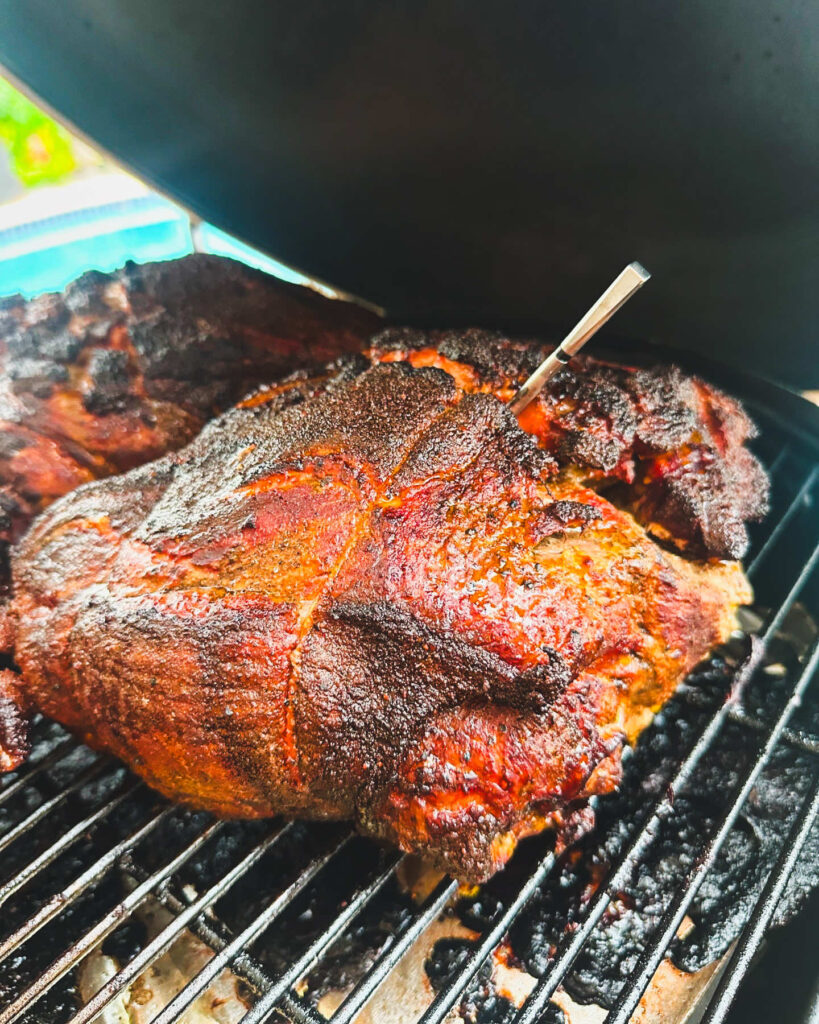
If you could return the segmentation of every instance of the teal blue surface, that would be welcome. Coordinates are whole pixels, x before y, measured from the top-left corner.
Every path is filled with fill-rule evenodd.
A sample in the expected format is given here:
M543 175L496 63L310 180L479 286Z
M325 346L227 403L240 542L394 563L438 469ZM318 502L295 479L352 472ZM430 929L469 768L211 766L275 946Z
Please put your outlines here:
M0 231L0 295L20 293L27 297L46 291L60 290L86 270L112 271L130 259L139 262L176 258L191 253L193 249L188 219L177 207L158 197L149 196L49 218L45 220Z
M181 225L169 223L125 230L113 234L75 241L48 248L0 262L0 295L20 293L28 297L47 291L60 290L85 271L91 269L111 271L130 259L140 262L173 258L191 253L190 236Z
M194 249L188 216L176 206L158 196L144 196L49 218L0 231L0 296L20 293L28 298L46 291L58 291L87 270L112 271L129 260L144 262L177 258L192 253ZM198 225L197 247L202 251L232 257L288 281L303 283L307 280L304 276L209 224Z

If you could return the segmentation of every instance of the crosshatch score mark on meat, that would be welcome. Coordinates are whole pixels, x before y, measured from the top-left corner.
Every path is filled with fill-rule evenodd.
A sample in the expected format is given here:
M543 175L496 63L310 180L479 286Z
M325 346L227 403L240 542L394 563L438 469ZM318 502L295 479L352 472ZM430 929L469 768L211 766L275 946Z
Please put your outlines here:
M374 339L366 355L349 358L313 377L303 374L259 392L213 423L188 448L121 477L90 484L58 502L40 518L14 556L15 594L7 629L22 676L3 679L16 704L43 711L77 730L91 744L114 752L165 794L224 815L353 818L361 831L418 851L464 879L483 879L503 865L521 836L555 825L565 843L589 825L588 797L616 786L623 743L633 741L687 672L734 628L736 607L751 598L737 559L746 546L745 521L765 512L764 474L742 443L753 429L736 402L674 371L641 371L584 360L582 375L560 374L517 423L503 403L541 358L543 349L480 332L427 335L392 331Z

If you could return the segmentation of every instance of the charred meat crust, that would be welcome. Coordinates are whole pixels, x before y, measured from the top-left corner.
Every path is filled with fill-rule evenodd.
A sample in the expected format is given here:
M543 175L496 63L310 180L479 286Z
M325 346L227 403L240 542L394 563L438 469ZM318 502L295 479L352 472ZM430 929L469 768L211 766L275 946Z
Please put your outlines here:
M521 429L496 395L467 390L445 369L356 358L312 378L303 374L257 394L212 423L184 450L117 478L92 483L59 500L38 519L14 556L15 653L32 706L80 732L90 744L117 754L164 794L224 815L355 818L361 830L422 853L463 879L483 879L504 864L519 837L563 820L589 795L616 785L621 744L635 737L689 669L733 629L735 608L750 596L738 565L685 560L658 547L628 513L559 471L554 455Z
M0 302L0 517L0 539L16 540L37 512L56 497L85 482L139 465L187 443L209 418L264 380L275 379L286 369L360 349L379 321L357 306L329 300L220 257L195 255L175 262L127 266L114 274L88 273L69 286L63 296L45 295L27 303L17 297ZM608 497L633 513L655 536L696 557L740 558L747 547L746 522L761 518L767 508L767 481L759 465L743 444L755 431L737 403L709 386L674 369L636 370L580 357L571 371L560 374L520 420L559 466L582 472L588 483L609 488ZM431 332L389 327L371 341L370 360L409 358L417 365L430 365L430 355L466 389L489 391L506 402L550 347L478 329ZM347 375L361 371L359 358L344 363Z
M767 511L768 485L763 469L743 444L757 432L738 402L700 380L671 367L639 369L604 363L582 355L550 382L535 402L521 414L520 423L562 467L581 473L586 482L597 488L607 487L610 499L631 511L652 534L694 557L742 558L748 546L747 522L761 519ZM408 359L415 365L440 365L469 388L488 391L507 401L551 349L540 342L511 341L500 333L478 330L426 332L403 328L388 328L372 339L369 355L373 361Z
M13 770L20 766L27 758L30 750L30 719L26 709L25 700L18 675L8 669L0 670L0 773Z
M259 384L301 365L320 364L340 354L360 349L379 319L353 304L328 299L307 288L287 284L227 258L197 254L179 260L139 265L130 262L114 273L86 272L61 294L47 294L27 302L18 296L0 300L0 540L15 542L39 509L80 484L146 463L189 442L206 422Z

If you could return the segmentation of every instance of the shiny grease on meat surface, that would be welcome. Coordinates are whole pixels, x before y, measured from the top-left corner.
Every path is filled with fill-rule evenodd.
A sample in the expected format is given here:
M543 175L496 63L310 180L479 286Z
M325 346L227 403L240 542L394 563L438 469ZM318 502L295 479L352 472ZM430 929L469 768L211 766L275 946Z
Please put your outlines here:
M362 831L419 851L462 878L484 879L507 860L518 838L554 824L570 833L587 797L617 785L622 742L633 740L694 664L733 630L735 609L751 595L737 564L691 556L743 546L744 519L761 511L746 492L762 470L736 453L751 426L731 400L679 375L664 405L677 427L648 423L639 406L661 375L589 363L592 393L579 395L562 374L522 417L523 432L501 401L538 352L479 331L417 339L413 355L405 334L390 333L334 369L265 389L210 425L184 451L121 477L90 485L58 502L37 523L15 556L16 655L31 703L118 755L166 795L224 814L354 818ZM695 442L711 453L670 476L688 494L690 474L707 473L712 493L698 523L676 518L675 490L651 490L653 466L664 462L675 439L686 454ZM659 546L634 517L663 525L671 542ZM584 451L569 426L587 420L593 444ZM632 500L610 502L605 485L632 487Z

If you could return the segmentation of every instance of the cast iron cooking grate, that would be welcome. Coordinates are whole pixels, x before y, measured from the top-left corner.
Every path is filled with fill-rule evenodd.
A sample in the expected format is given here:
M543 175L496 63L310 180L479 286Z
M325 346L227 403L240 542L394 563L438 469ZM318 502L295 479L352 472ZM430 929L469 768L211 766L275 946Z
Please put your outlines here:
M773 514L756 531L747 565L758 596L750 631L709 665L706 685L692 680L675 700L683 715L661 715L634 755L642 785L599 802L600 826L590 885L573 904L560 902L579 854L554 855L549 835L525 841L506 870L475 894L443 876L412 893L412 861L355 836L345 826L286 822L227 823L166 804L115 762L91 752L47 720L38 723L32 761L0 783L0 1023L126 1021L122 993L145 1005L142 1020L171 1024L207 992L217 1021L241 1018L248 1024L271 1020L318 1022L317 997L336 991L335 1024L354 1022L393 971L405 964L427 929L454 906L468 926L467 937L435 949L426 962L434 994L421 1020L441 1023L454 1008L473 1021L533 1022L562 1019L552 1000L560 985L607 1008L606 1021L628 1022L669 950L680 956L681 925L694 920L699 941L713 960L729 949L703 1019L721 1022L764 935L792 887L798 863L815 870L815 823L819 813L819 740L809 690L819 668L819 645L813 623L819 603L819 464L813 443L765 406L748 403L762 430L758 450L773 479ZM764 778L784 787L752 879L740 882L724 932L712 941L702 896L730 876L738 833L748 830ZM168 1005L152 1008L143 980L182 936L193 933L205 944ZM516 1006L486 985L499 949L509 949L537 980ZM707 789L709 811L694 828L683 822L686 794L699 786ZM603 984L595 985L613 946L599 946L603 932L627 950ZM650 905L634 896L653 887L650 864L662 864L662 882ZM233 988L226 1004L212 994L219 978ZM83 979L95 957L108 968L93 980ZM717 761L703 769L732 735ZM676 728L677 747L665 742Z

